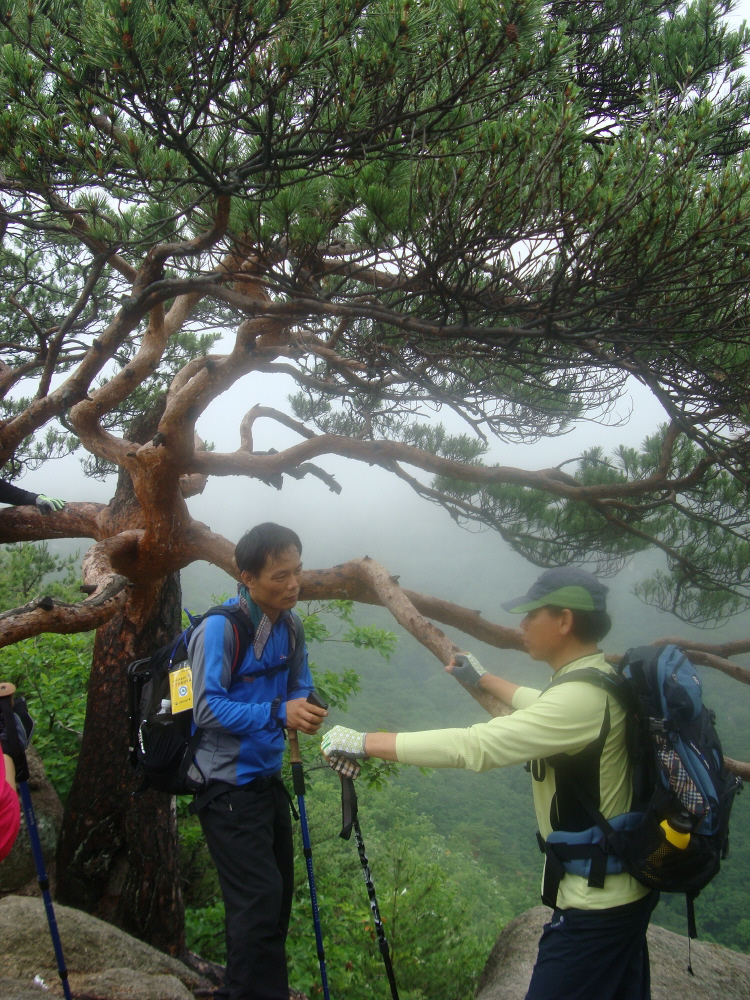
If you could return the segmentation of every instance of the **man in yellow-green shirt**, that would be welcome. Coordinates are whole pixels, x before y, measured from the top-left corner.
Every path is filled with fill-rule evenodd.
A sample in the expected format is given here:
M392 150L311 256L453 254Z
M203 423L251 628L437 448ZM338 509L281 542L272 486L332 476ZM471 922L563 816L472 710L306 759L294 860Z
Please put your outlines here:
M658 897L624 871L617 860L595 846L604 840L591 813L597 810L608 820L628 812L632 798L632 780L625 739L626 717L620 702L591 680L573 680L569 675L581 670L615 674L597 646L612 626L606 610L606 587L588 572L571 567L547 570L524 596L503 605L506 611L525 614L521 626L530 658L549 663L555 677L544 691L519 686L486 671L471 654L456 657L447 669L464 681L494 694L516 711L466 729L446 729L414 733L359 733L337 725L323 739L322 750L334 765L339 759L374 757L420 766L465 768L478 771L532 761L534 807L546 856L543 898L554 910L543 934L526 1000L651 1000L646 929ZM571 841L593 844L589 863L564 857Z

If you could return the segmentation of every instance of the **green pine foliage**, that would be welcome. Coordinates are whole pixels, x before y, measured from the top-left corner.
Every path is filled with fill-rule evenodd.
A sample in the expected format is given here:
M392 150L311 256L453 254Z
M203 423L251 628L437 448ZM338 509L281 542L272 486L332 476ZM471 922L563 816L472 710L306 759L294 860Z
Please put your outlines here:
M246 318L220 262L249 263L268 297L267 313L303 330L287 361L301 388L290 401L297 414L328 434L397 441L475 467L492 439L529 443L565 432L574 420L607 418L630 376L648 385L683 437L667 472L690 469L672 492L586 505L520 485L475 490L446 481L412 486L462 519L484 521L540 566L596 555L602 569L613 570L648 543L668 552L669 572L644 584L643 597L688 619L714 621L747 606L746 497L748 247L750 238L750 91L743 71L750 31L729 26L730 0L591 2L502 0L0 0L0 83L7 100L1 115L0 314L8 329L6 365L39 379L36 395L3 399L1 417L35 409L6 472L17 473L80 444L65 412L91 388L88 381L38 415L54 381L84 360L94 382L128 366L138 348L150 310L193 294L200 299L149 375L99 419L106 430L120 430L153 404L175 370L208 351L220 332ZM579 487L644 480L641 460L583 455L574 471ZM466 436L425 427L425 416L446 406L466 419ZM104 476L115 470L102 455L86 460L89 473ZM113 339L97 358L105 330ZM183 415L193 422L203 403Z
M573 502L544 491L514 485L482 486L438 477L432 487L455 502L457 512L464 518L492 525L514 549L538 567L586 563L605 577L619 571L638 554L654 547L664 553L666 568L656 570L635 588L644 603L669 610L689 624L712 626L747 609L750 551L746 535L750 512L747 489L725 469L713 472L710 487L705 484L683 494L656 489L641 496L637 504L620 499L595 503ZM620 446L608 457L600 447L592 447L557 471L563 486L567 480L588 488L628 482L648 482L661 468L669 428L664 424L638 448ZM668 474L675 482L688 482L701 460L698 447L683 437L669 455Z

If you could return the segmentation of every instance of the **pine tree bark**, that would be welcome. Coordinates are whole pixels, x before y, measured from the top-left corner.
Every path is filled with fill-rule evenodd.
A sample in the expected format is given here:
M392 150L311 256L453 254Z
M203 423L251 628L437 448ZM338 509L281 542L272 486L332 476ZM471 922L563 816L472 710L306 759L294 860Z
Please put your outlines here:
M181 627L181 592L179 572L159 578L138 571L138 562L154 555L140 546L131 567L126 560L119 569L135 582L127 605L97 631L93 655L82 744L72 788L66 805L57 855L57 896L61 903L83 909L122 928L127 932L170 954L179 955L184 949L184 911L179 874L175 799L152 790L134 798L139 781L129 764L129 712L126 671L128 662L151 654L175 636ZM141 528L146 521L127 470L120 469L115 495L107 510L109 531L113 534ZM130 429L130 439L141 443L153 436L163 409L163 400L136 418Z
M133 659L146 656L179 632L181 597L178 573L158 583L152 595L142 595L96 633L83 740L75 777L65 810L57 857L58 901L87 911L172 954L179 954L184 947L184 911L178 869L175 799L150 790L136 799L132 795L138 783L128 763L128 716L126 666Z

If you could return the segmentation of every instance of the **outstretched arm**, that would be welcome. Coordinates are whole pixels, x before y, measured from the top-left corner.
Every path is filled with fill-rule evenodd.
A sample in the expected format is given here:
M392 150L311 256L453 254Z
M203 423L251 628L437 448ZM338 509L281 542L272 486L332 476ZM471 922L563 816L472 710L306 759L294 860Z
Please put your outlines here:
M485 673L481 678L478 686L492 694L512 708L513 696L519 685L513 683L502 677L489 673Z
M583 681L553 688L512 714L465 728L449 728L403 733L361 732L335 725L323 738L321 748L327 758L341 757L354 761L370 756L420 767L457 768L479 771L512 765L564 752L575 754L600 736L608 699L602 690Z
M0 503L10 504L15 506L34 505L38 506L41 513L48 513L60 510L65 506L65 502L56 498L52 498L44 494L38 494L24 490L4 480L0 480Z
M396 752L396 733L381 732L365 733L365 751L367 756L392 761L397 761L398 759Z

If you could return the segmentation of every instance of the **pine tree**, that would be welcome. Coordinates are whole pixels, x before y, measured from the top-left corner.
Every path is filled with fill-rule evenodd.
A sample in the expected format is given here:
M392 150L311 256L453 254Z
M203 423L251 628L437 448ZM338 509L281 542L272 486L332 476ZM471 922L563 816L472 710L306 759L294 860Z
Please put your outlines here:
M748 89L740 72L750 35L724 24L729 2L549 3L525 0L42 0L0 0L0 214L2 241L0 458L8 478L68 451L84 449L91 475L119 474L111 505L73 504L45 518L29 507L0 514L3 540L74 536L96 541L83 563L87 600L2 615L4 645L43 630L76 631L99 625L84 741L61 846L62 894L173 951L182 945L169 806L130 798L124 759L124 663L161 641L177 625L180 568L205 558L235 574L231 543L192 519L185 501L211 476L246 475L278 487L285 476L318 476L335 491L339 485L317 461L332 454L383 466L459 518L488 523L539 566L596 558L605 572L652 544L666 553L668 572L642 584L642 596L692 621L714 620L747 607L750 552L747 541L749 188ZM645 384L666 414L666 424L642 448L608 457L592 450L571 467L528 471L485 464L488 439L531 442L608 413L630 377ZM450 640L409 608L502 645L518 645L517 636L459 608L403 591L375 566L363 560L308 578L309 596L350 597L387 604L441 658ZM291 374L299 386L289 414L254 406L241 421L242 445L231 455L210 451L195 435L196 422L210 402L250 371ZM253 450L254 423L266 418L299 432L300 444L264 455ZM451 435L425 415L444 405L465 418L467 434ZM215 353L219 336L235 338L228 353Z

